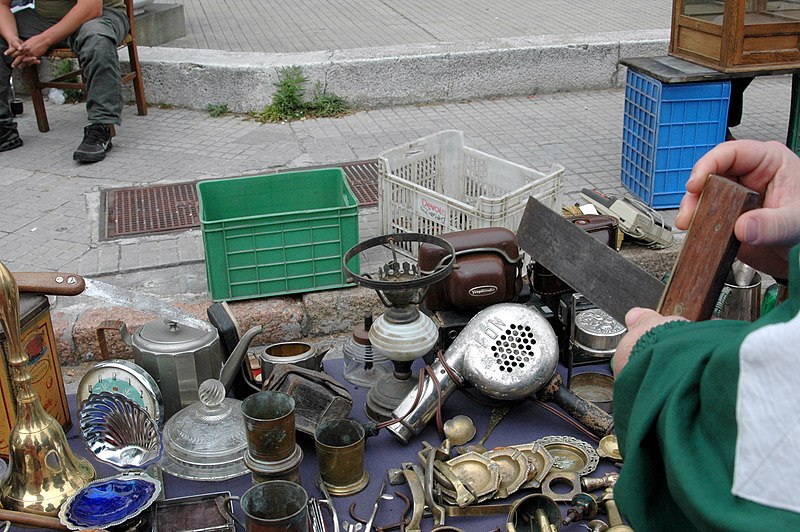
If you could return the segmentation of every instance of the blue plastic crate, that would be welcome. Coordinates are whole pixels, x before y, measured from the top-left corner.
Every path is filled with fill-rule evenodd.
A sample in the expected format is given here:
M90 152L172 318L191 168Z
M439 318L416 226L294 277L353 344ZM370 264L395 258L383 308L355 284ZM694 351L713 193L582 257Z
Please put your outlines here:
M666 84L644 74L628 69L625 99L621 169L621 180L627 188L649 206L662 209L678 207L693 165L703 155L725 139L731 84L727 81Z

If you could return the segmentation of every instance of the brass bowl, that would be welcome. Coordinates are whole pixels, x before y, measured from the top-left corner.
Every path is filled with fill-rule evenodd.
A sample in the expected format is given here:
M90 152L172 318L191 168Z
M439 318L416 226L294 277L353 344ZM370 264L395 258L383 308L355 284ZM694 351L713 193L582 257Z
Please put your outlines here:
M613 412L613 390L614 378L610 375L602 373L592 372L581 373L573 374L569 383L569 389L578 396L586 400L591 402L609 414Z

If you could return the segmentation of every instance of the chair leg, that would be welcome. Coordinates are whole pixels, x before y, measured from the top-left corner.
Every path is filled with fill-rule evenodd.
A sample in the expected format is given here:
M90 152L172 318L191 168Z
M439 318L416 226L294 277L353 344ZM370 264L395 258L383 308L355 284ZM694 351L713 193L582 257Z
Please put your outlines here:
M25 78L29 88L39 131L43 133L49 131L49 125L47 117L45 105L38 77L38 67L35 65L31 65L23 70Z
M128 46L129 60L131 71L135 72L135 76L132 80L136 103L137 107L138 115L142 116L147 115L147 103L145 98L143 81L141 67L139 61L137 47L134 39Z

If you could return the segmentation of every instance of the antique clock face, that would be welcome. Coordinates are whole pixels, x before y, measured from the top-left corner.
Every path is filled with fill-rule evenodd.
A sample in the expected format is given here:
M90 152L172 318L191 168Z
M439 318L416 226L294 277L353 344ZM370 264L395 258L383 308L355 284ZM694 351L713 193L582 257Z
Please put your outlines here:
M121 394L135 402L151 415L159 426L163 425L164 419L164 411L161 393L154 379L141 367L129 361L116 359L100 362L87 372L80 382L77 394L77 402L80 406L92 393L99 393L104 391Z

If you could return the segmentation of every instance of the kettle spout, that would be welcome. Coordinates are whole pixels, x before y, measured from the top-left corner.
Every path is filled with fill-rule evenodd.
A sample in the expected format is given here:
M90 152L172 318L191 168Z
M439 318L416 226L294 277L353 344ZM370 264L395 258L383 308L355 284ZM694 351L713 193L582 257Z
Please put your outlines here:
M249 347L254 337L262 332L262 326L258 325L251 328L243 335L236 347L224 364L219 379L224 385L228 391L242 363L243 358Z

